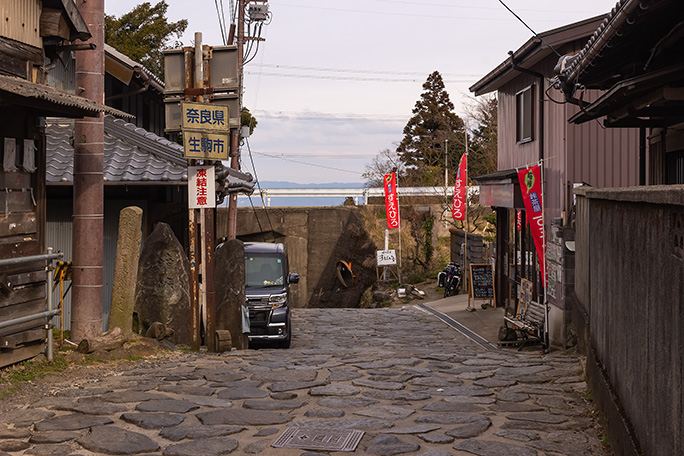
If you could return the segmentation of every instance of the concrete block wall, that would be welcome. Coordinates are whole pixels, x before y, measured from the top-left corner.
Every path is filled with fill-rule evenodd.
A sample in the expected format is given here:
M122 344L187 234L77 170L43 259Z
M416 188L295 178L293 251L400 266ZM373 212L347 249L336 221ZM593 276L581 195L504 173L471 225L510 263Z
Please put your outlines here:
M584 188L578 191L576 280L575 303L588 311L588 371L596 403L602 406L607 417L611 417L607 433L616 454L632 454L665 455L684 454L684 397L681 385L684 378L684 186L654 186L616 189L600 189Z
M358 208L346 206L321 207L238 208L237 237L244 241L284 243L288 251L290 271L300 274L300 282L292 287L293 307L358 307L362 294L376 282L376 246L369 236ZM357 281L348 288L343 286L337 277L336 267L338 261L350 262ZM217 237L224 236L227 231L227 210L220 207L217 213Z

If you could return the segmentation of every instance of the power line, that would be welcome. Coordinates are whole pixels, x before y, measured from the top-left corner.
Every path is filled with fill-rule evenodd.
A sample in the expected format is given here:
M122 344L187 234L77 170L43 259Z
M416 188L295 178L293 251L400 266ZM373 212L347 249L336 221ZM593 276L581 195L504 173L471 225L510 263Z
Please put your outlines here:
M503 2L503 0L498 0L501 4L527 28L538 38L552 50L558 57L562 57L560 53L557 51L538 34L521 19L516 13Z
M445 8L470 9L485 10L491 10L495 11L499 9L494 7L480 6L460 5L448 4L428 3L408 1L392 0L369 0L374 2L397 4L402 4L424 6L431 6ZM519 11L531 12L554 13L580 13L593 14L593 12L574 11L562 10L519 9Z
M263 196L263 192L261 188L256 169L253 159L252 152L250 147L248 138L245 138L245 143L247 146L250 159L252 165L252 169L254 173L256 182L260 192L262 202L262 206L266 214L269 225L275 241L275 234L268 210L266 209L266 205ZM253 209L258 222L258 218L256 214L256 210L254 208L253 203L252 206ZM259 223L260 230L261 230L263 234L263 228L261 228L261 224ZM251 204L251 194L249 198Z
M403 79L381 78L366 77L344 76L322 75L307 74L285 73L257 72L245 71L245 74L257 76L280 77L303 79L332 80L371 82L382 82L405 83L423 83L423 79ZM444 83L465 83L474 82L476 78L471 79L453 80L444 80Z
M409 116L382 117L342 115L315 113L299 113L273 112L256 110L255 113L266 118L291 121L314 121L337 122L374 122L397 123L404 123L408 120Z
M404 13L385 11L377 11L359 10L338 8L303 5L298 5L283 3L278 3L278 6L287 6L297 8L311 9L358 13L379 15L386 16L405 16L414 18L418 17L436 19L452 19L471 20L494 21L500 21L510 22L513 20L504 18L480 17L450 16L444 15L414 14L416 13Z
M354 174L360 176L364 173L355 171L338 168L329 166L316 164L292 159L281 156L259 152L249 152L251 153L267 157L272 158L278 159L289 162L309 166L321 168L325 169Z
M294 70L313 71L325 72L348 73L370 74L381 75L417 76L425 76L431 73L431 71L425 72L405 72L382 70L354 69L342 68L321 67L292 65L274 64L265 63L257 66L261 67ZM469 77L480 77L480 74L467 74L445 73L440 73L444 76Z

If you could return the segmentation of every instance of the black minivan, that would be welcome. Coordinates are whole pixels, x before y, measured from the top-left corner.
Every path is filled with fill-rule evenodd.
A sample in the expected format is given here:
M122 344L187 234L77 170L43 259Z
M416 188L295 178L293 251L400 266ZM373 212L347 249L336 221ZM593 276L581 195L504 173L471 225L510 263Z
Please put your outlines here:
M290 292L290 285L299 282L299 274L289 272L288 258L284 245L279 243L245 242L244 246L245 258L245 281L246 303L249 309L250 329L249 342L263 342L274 343L281 348L289 348L291 343Z

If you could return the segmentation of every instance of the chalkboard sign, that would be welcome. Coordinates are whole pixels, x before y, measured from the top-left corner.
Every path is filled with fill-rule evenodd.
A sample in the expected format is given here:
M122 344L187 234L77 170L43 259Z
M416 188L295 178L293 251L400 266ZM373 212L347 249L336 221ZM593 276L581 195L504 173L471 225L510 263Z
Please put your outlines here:
M493 277L493 268L491 264L471 264L470 267L471 296L475 299L491 300L495 299Z

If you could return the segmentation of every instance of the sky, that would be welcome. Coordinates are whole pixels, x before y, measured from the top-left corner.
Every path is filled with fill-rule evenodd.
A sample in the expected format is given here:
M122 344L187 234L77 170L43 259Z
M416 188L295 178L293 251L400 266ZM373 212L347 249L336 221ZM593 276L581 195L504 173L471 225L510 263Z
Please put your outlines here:
M384 149L395 149L428 75L436 70L441 73L457 114L463 117L473 100L468 88L506 59L508 50L518 50L533 34L497 0L269 0L270 22L262 27L259 49L245 68L243 104L256 116L258 125L242 152L242 170L256 174L260 181L286 181L304 184L365 182L361 175L373 158ZM610 12L617 0L575 0L571 2L527 0L503 0L508 6L537 33ZM194 32L202 32L204 44L223 45L217 10L222 0L167 0L169 21L186 19L190 22L182 40L184 45L193 45ZM106 13L118 17L134 8L141 0L105 0ZM230 23L232 6L238 0L224 0L223 7L226 22Z

